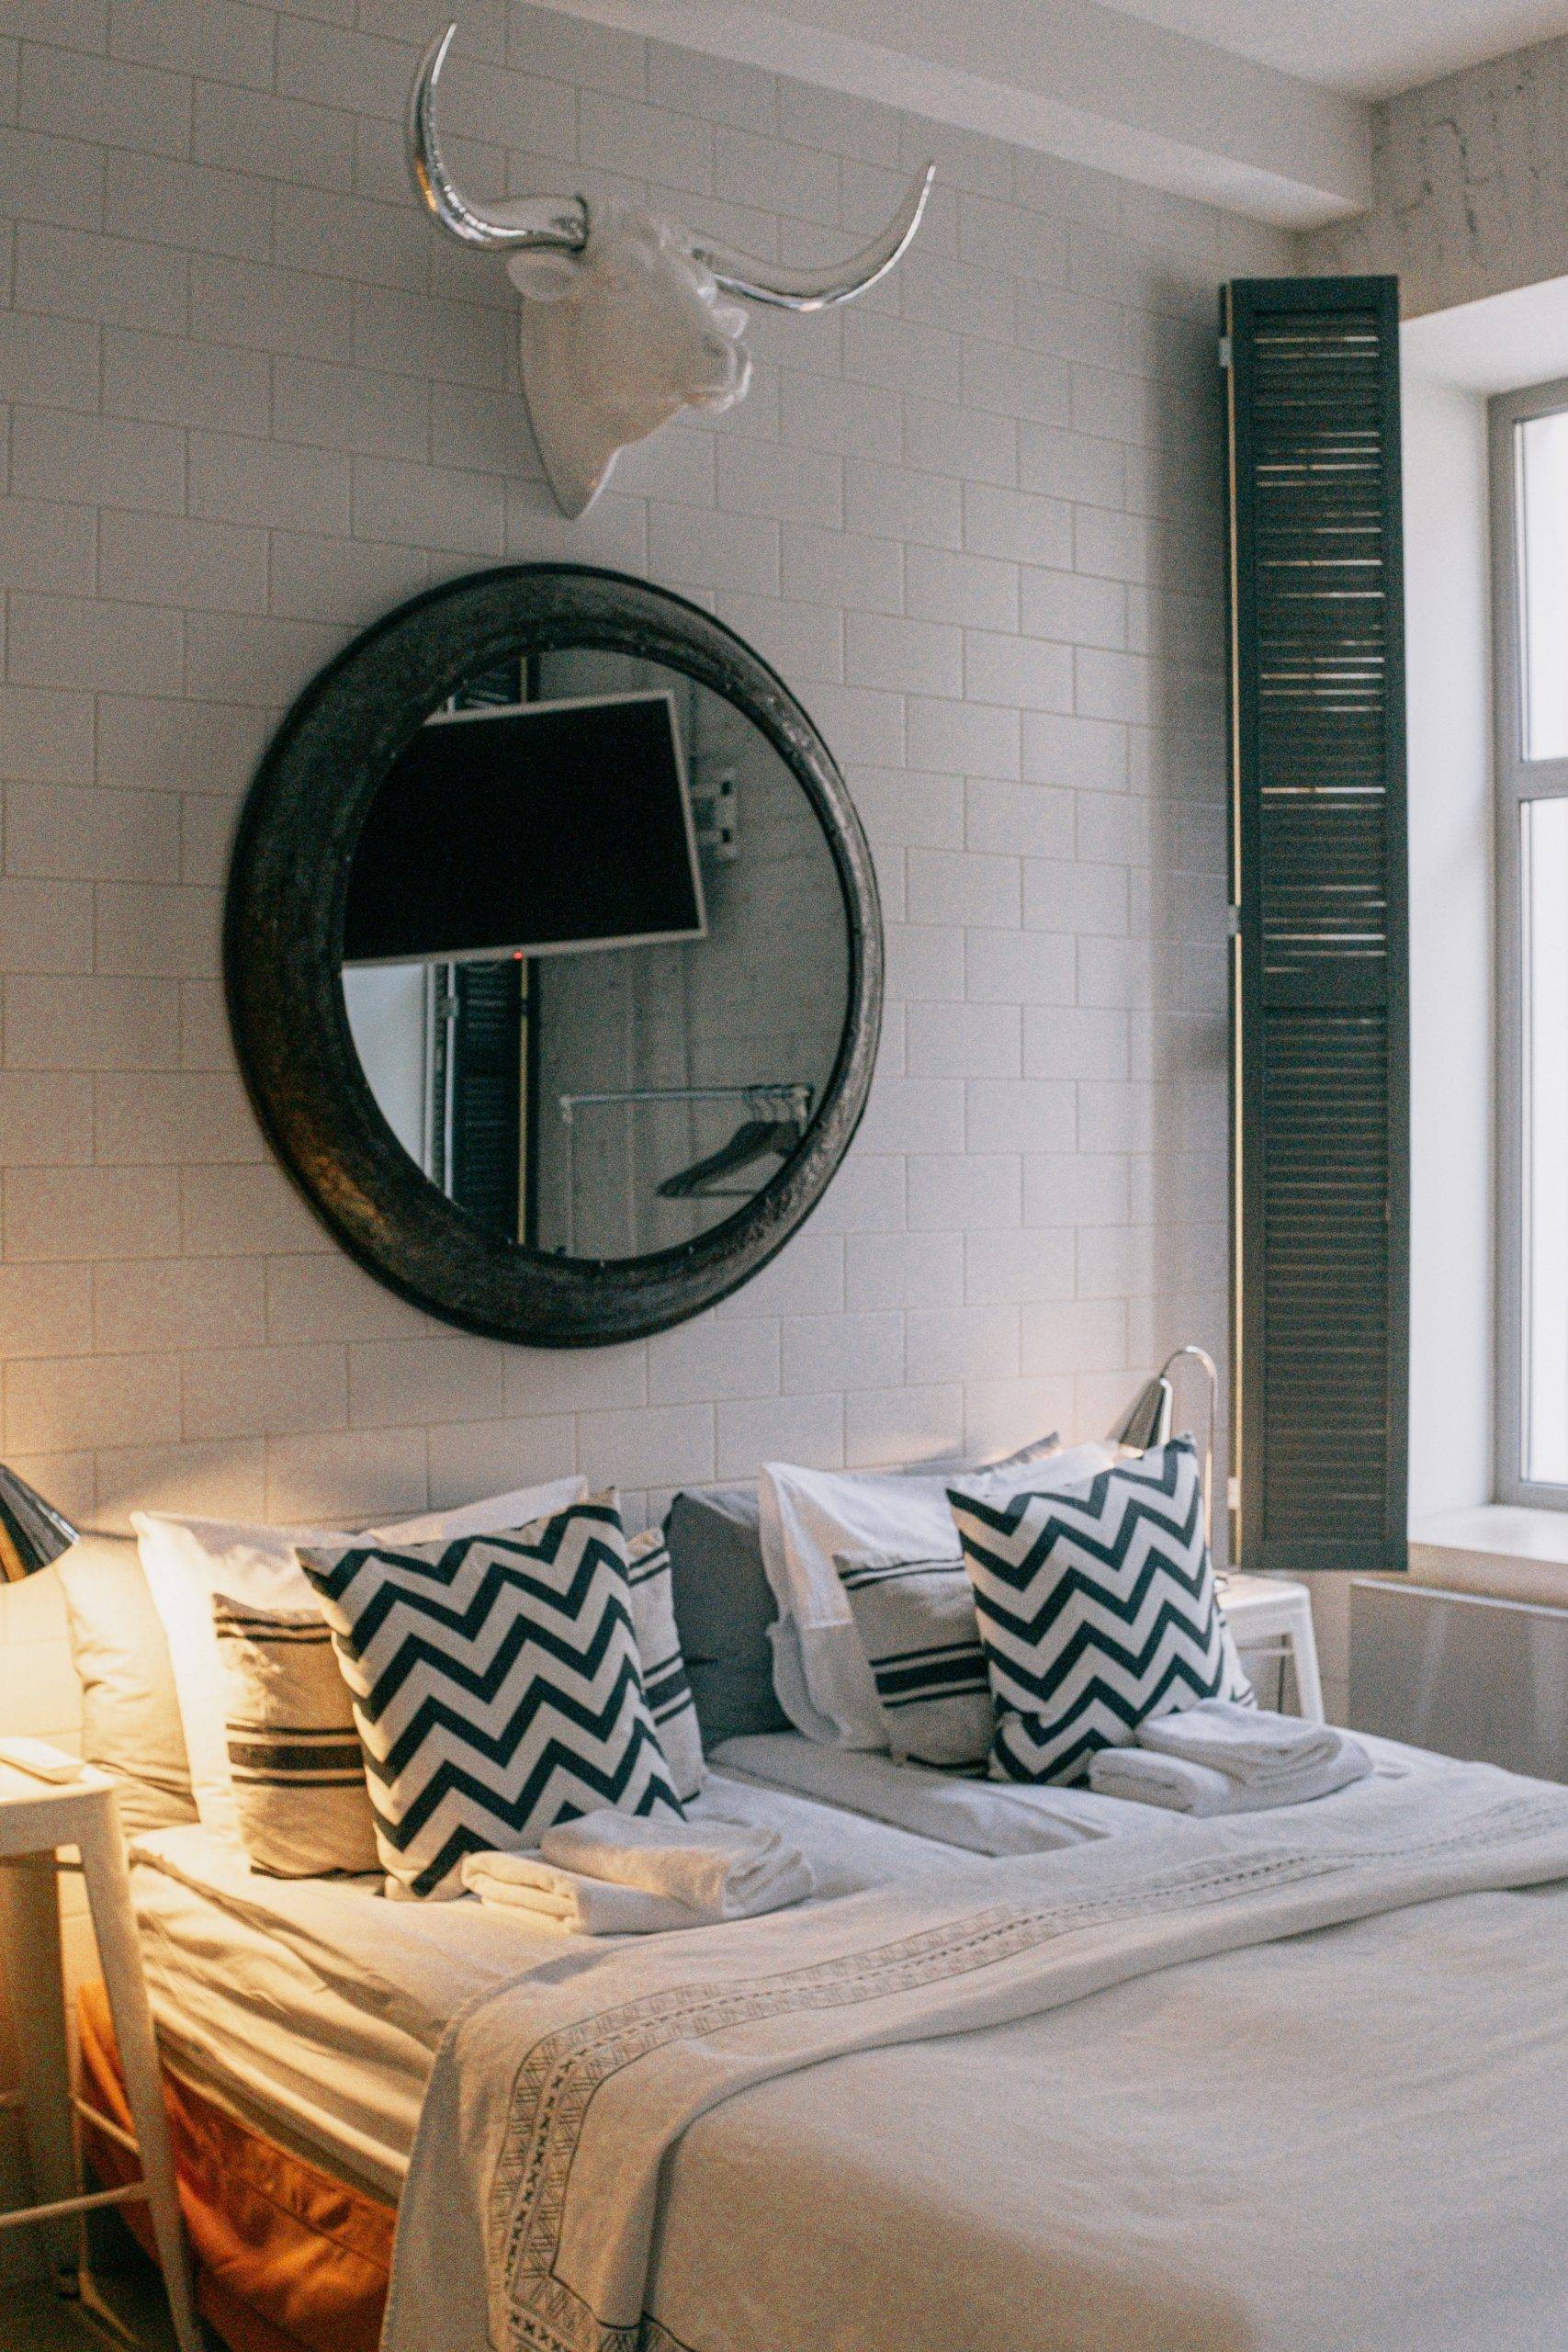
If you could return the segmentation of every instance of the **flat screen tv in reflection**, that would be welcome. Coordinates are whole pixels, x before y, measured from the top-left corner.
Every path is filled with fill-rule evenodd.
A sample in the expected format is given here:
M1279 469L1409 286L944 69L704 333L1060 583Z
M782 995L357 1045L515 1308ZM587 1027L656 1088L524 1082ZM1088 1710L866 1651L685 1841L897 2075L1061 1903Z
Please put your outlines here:
M704 937L706 922L684 757L671 694L647 692L436 714L400 752L373 804L353 858L345 916L344 959L346 966L491 959L507 955L545 956Z

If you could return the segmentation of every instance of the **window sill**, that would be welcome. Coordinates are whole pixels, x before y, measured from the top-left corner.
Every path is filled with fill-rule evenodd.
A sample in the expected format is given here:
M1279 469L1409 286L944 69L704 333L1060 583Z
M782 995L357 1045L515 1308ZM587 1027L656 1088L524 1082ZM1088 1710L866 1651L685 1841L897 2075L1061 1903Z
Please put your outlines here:
M1408 1571L1413 1580L1428 1587L1540 1605L1568 1607L1568 1512L1495 1504L1436 1514L1411 1529Z

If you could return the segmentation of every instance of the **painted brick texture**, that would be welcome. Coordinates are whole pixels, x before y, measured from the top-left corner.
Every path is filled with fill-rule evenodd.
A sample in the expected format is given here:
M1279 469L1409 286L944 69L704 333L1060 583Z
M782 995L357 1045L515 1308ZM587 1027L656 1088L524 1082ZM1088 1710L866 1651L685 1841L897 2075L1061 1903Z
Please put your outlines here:
M454 163L479 191L558 187L646 202L778 257L816 257L853 245L928 152L941 175L921 243L886 286L841 315L754 320L755 386L742 408L629 450L599 508L573 526L550 508L517 394L513 298L497 264L452 248L414 210L400 157L402 92L445 0L300 0L299 6L114 0L13 13L0 52L0 553L6 604L0 692L0 1449L72 1512L114 1524L139 1502L288 1517L436 1505L576 1465L652 1508L675 1483L746 1474L770 1453L839 1464L1005 1447L1043 1430L1100 1430L1154 1357L1188 1337L1224 1353L1226 1199L1216 280L1292 266L1286 241L1239 220L844 98L501 0L465 6L445 117ZM709 1318L648 1344L562 1358L448 1332L378 1290L341 1257L270 1160L233 1072L217 980L220 894L230 825L267 729L317 666L396 599L487 560L554 556L602 560L673 584L739 628L787 673L843 762L877 852L894 985L864 1131L820 1210L774 1267Z

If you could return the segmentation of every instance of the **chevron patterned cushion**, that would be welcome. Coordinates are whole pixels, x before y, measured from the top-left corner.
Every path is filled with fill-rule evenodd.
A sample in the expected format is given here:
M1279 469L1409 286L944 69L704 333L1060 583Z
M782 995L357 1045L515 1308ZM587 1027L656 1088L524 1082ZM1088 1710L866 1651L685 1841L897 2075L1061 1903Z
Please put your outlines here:
M950 1497L974 1590L997 1713L990 1765L992 1778L1037 1782L1081 1780L1096 1749L1132 1743L1142 1721L1218 1695L1249 1702L1253 1694L1220 1612L1203 1526L1201 1477L1192 1441L1183 1437L1070 1487L993 1497L954 1487Z
M673 1609L671 1562L662 1529L654 1529L631 1540L627 1547L630 1602L647 1697L677 1795L683 1801L695 1796L704 1783L705 1767L701 1735Z
M636 1815L682 1815L648 1704L631 1615L626 1546L615 1496L604 1493L512 1533L396 1547L369 1539L299 1550L300 1562L320 1597L353 1700L389 1894L453 1896L460 1893L459 1864L468 1851L534 1847L549 1826L604 1805Z

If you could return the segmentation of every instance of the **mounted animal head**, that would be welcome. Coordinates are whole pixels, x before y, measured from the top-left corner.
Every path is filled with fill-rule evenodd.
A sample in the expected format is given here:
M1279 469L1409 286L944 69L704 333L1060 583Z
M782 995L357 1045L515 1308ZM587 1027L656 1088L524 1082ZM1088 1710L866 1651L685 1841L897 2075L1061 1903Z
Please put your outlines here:
M871 245L838 267L796 269L749 256L620 206L593 209L581 198L511 199L482 207L464 196L444 161L434 128L434 91L457 28L453 25L428 51L412 85L408 121L408 155L416 190L439 225L462 243L506 255L508 273L522 297L521 352L524 391L546 473L560 510L570 517L583 513L606 482L620 447L651 434L686 406L720 412L744 397L751 375L744 311L726 295L806 313L832 307L866 290L894 267L918 230L934 174L930 164L917 173L890 223Z

